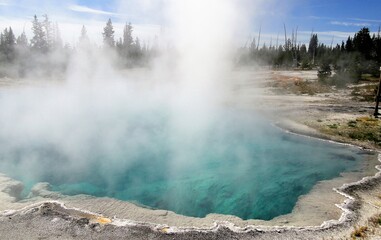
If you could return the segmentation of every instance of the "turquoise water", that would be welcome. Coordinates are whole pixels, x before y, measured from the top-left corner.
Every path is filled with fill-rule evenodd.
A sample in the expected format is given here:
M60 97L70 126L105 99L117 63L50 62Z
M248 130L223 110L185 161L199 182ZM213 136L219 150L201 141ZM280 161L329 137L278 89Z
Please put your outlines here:
M87 114L89 120L77 125L71 123L82 115L75 115L75 120L57 124L52 121L47 122L45 126L21 129L22 135L18 134L12 135L12 131L0 130L0 170L17 179L22 179L29 187L37 182L46 181L50 183L54 190L70 195L85 194L96 196L106 196L133 202L157 209L166 209L188 216L203 217L210 213L230 214L245 219L262 219L267 220L291 212L299 196L308 193L318 181L335 178L343 172L357 171L364 156L359 149L288 134L274 127L265 119L257 117L255 113L229 109L220 110L206 123L201 125L196 129L176 129L174 119L167 111L149 110L124 113L117 110L115 115L99 116L96 112Z

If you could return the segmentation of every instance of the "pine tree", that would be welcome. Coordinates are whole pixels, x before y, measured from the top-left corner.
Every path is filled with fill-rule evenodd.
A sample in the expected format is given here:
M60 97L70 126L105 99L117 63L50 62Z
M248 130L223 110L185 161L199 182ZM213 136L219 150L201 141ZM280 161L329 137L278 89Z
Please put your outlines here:
M54 48L58 49L62 49L63 47L63 42L61 36L60 30L57 22L56 21L54 28L53 27L54 31Z
M120 37L116 43L116 48L118 53L121 54L124 52L123 45L122 37L121 39Z
M139 60L140 59L142 55L142 51L140 41L138 37L137 37L134 42L132 48L132 55L131 53L132 57L136 60Z
M55 42L55 36L54 29L50 20L47 14L43 15L44 19L43 23L42 21L43 30L45 33L45 42L46 40L48 50L52 48Z
M35 14L33 22L32 23L33 38L31 40L31 45L32 49L41 52L47 52L48 50L48 44L46 40L46 35L43 28L43 24L37 20L39 19L37 17Z
M314 63L314 59L317 55L318 43L318 38L317 34L313 34L311 37L309 44L308 50L309 56L310 54L311 60L312 58Z
M141 48L140 39L137 37L136 37L135 42L134 46L135 44L135 49L139 52L141 52Z
M28 40L26 36L25 31L23 31L23 33L17 38L16 43L18 47L27 48L28 46Z
M345 45L344 41L342 41L340 49L341 52L345 52Z
M1 31L0 38L0 46L1 60L5 60L6 62L6 58L7 53L6 55L7 50L6 43L7 45L6 40L6 35L8 35L8 31L6 27L2 33Z
M133 29L131 23L126 23L124 27L123 35L123 39L121 43L120 52L122 56L128 58L135 53L132 52L134 52L133 45L134 43L132 35Z
M371 57L372 50L374 49L373 42L370 35L369 29L364 27L357 33L355 35L353 39L353 41L354 49L362 54L366 59L370 59Z
M82 27L80 36L79 41L81 43L88 43L89 41L89 39L87 34L87 30L85 26L83 25Z
M1 62L6 61L7 61L6 56L6 42L5 37L3 32L1 32L0 35L0 60ZM6 29L3 31L7 33L7 29Z
M307 54L307 48L305 44L303 44L300 46L299 53L301 57L305 57Z
M13 31L11 27L10 27L8 31L7 27L0 36L0 48L1 52L4 57L6 61L11 62L15 59L15 49L16 39L13 33Z
M81 48L88 47L88 46L90 43L90 39L89 39L86 27L83 24L81 31L79 39L79 45Z
M348 52L352 52L354 50L353 47L353 41L351 37L349 36L346 42L345 47L346 51Z
M123 48L127 50L132 46L133 42L132 31L133 33L133 27L132 27L131 23L129 23L125 25L123 35Z
M18 37L16 41L16 58L18 66L18 76L20 77L24 77L27 71L27 67L30 63L29 59L30 55L29 48L28 39L27 39L25 31L23 31L23 33L19 36Z
M115 32L112 23L111 19L109 19L105 27L104 26L103 39L104 45L110 47L115 47L115 43L114 34Z

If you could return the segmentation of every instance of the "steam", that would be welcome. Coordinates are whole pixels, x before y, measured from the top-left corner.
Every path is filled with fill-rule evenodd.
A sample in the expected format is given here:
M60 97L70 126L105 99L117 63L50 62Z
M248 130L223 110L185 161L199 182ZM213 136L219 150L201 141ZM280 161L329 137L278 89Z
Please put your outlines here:
M74 182L76 174L86 175L95 165L103 171L96 173L101 178L109 180L109 186L115 185L110 174L121 173L141 159L137 155L150 147L152 154L152 161L161 154L163 143L168 145L171 159L170 172L176 174L178 169L197 164L197 160L216 117L228 87L227 82L232 66L232 55L234 48L233 38L238 25L243 19L239 11L240 1L220 0L203 1L199 0L168 0L163 10L166 21L166 30L162 37L162 54L156 61L151 71L142 69L118 70L114 53L106 49L98 49L88 45L82 45L71 58L64 83L46 84L42 83L35 86L7 89L0 89L0 141L1 145L0 162L0 169L13 173L16 177L37 181L49 179L63 179ZM149 6L149 1L144 1L145 7ZM152 131L158 136L152 138ZM95 150L100 154L94 155Z
M235 18L235 4L230 1L220 1L214 0L205 2L201 0L191 1L179 1L171 0L167 11L171 30L169 38L174 42L179 58L175 72L175 77L178 81L176 92L173 96L172 112L174 112L172 120L172 131L177 139L172 139L173 143L181 138L181 144L174 149L175 159L172 172L177 173L176 169L198 163L193 159L199 159L201 156L195 156L201 146L206 144L207 134L215 119L217 105L224 92L224 81L231 70L231 63L232 37ZM191 150L196 147L196 151Z

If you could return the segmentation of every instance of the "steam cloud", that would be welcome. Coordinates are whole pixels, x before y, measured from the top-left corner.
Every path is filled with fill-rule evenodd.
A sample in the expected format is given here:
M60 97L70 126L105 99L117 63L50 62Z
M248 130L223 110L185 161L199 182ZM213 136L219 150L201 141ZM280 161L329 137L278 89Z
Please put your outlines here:
M238 15L241 1L217 0L205 1L199 0L165 1L163 10L167 25L166 30L161 37L163 53L156 61L151 71L138 69L127 71L117 70L112 51L100 50L90 46L81 46L71 59L64 83L41 83L27 87L1 89L0 102L0 140L2 147L0 158L0 170L14 173L17 177L34 181L49 179L49 175L69 180L72 172L86 174L93 165L100 165L102 170L101 177L108 178L108 174L118 172L118 169L125 169L137 159L136 155L148 146L161 145L154 139L150 138L150 131L155 131L173 147L171 170L174 175L177 168L193 164L197 158L194 149L202 145L226 89L226 82L231 70L234 31L242 21L242 16ZM95 148L101 153L96 160L92 154ZM150 1L144 1L144 10L150 7ZM149 131L144 127L149 124ZM57 155L56 159L50 158Z

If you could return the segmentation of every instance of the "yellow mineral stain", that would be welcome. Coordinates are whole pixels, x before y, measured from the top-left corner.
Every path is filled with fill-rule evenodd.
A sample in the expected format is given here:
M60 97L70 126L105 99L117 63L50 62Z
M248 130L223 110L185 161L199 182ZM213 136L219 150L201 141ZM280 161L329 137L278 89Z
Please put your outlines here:
M169 228L167 227L163 227L165 228L161 228L160 231L160 232L165 233L167 233L165 234L169 233Z
M112 220L108 218L102 217L97 217L96 220L98 223L103 224L108 224L112 222Z

